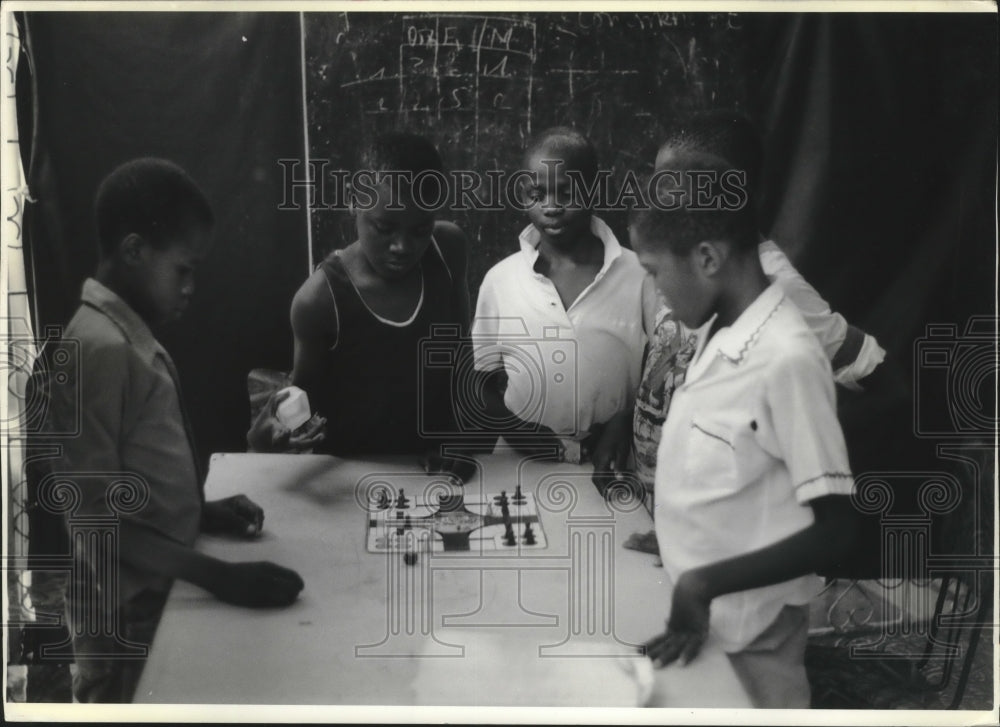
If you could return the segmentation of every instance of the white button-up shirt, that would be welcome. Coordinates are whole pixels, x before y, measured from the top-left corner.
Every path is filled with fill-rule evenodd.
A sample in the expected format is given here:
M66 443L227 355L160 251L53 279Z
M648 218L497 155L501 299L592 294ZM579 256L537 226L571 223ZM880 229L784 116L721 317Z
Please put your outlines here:
M773 281L779 282L786 296L793 301L807 324L819 341L828 358L832 361L846 338L848 323L842 315L833 311L830 306L794 267L781 249L774 241L766 240L759 245L759 255L765 274ZM854 361L837 370L834 375L835 381L851 388L858 388L858 381L871 373L885 359L885 352L871 335L865 333L862 346Z
M662 431L655 478L655 525L666 575L675 583L681 572L764 548L813 524L814 517L807 501L829 494L850 494L853 486L843 435L836 416L834 385L829 360L796 308L773 283L730 326L721 329L705 344L703 334L683 384L676 390ZM748 644L774 620L784 604L805 604L818 593L821 583L817 576L806 576L778 584L720 596L711 603L711 628L726 649L735 652Z
M595 215L591 218L591 232L604 243L604 263L594 279L566 309L552 280L534 270L538 256L539 232L530 224L520 235L521 250L504 259L488 271L480 288L472 332L477 371L505 370L509 379L504 399L508 409L525 420L544 424L561 436L582 438L593 424L607 421L611 416L634 403L646 338L642 326L642 281L645 275L634 252L622 247L609 227Z

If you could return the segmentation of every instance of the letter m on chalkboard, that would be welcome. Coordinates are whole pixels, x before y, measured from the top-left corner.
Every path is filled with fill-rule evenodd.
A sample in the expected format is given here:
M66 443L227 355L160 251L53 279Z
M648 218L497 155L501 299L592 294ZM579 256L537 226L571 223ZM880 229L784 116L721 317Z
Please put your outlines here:
M503 34L495 28L491 28L492 33L489 45L491 47L502 47L509 50L513 31L513 26L510 26Z

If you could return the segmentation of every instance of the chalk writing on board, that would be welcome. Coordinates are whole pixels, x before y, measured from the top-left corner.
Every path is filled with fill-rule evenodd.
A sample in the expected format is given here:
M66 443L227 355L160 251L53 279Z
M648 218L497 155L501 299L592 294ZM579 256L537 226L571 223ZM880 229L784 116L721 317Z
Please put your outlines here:
M474 146L478 149L484 117L496 112L516 113L523 121L530 134L532 114L531 104L536 52L536 25L531 19L497 16L455 14L431 15L404 15L401 19L401 42L398 49L398 96L397 113L401 115L428 114L440 119L446 114L468 114L471 118Z
M312 158L329 159L329 169L353 169L365 144L375 135L396 128L423 134L435 141L449 169L510 170L518 164L528 138L537 130L556 125L573 125L588 135L599 149L601 164L612 170L617 181L626 170L651 166L654 147L673 118L690 110L715 106L740 108L745 96L749 35L741 28L746 16L728 13L655 13L595 12L487 13L477 11L434 13L310 13L306 15L307 70L310 75L308 107ZM470 279L474 286L487 266L507 253L525 221L512 212L455 212L452 218L466 233L478 253L470 258ZM331 211L313 215L317 257L354 239L354 224L347 214ZM623 230L624 219L608 213L606 222Z

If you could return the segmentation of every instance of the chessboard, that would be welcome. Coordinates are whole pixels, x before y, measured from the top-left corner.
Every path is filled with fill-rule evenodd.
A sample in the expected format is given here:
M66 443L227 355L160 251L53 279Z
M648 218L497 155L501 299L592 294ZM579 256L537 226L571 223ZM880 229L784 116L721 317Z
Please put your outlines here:
M456 489L449 492L439 491L428 496L417 494L410 496L403 489L391 494L387 489L373 493L369 501L367 515L367 552L437 552L454 554L545 549L547 544L533 494L522 492L518 486L511 492L481 493Z

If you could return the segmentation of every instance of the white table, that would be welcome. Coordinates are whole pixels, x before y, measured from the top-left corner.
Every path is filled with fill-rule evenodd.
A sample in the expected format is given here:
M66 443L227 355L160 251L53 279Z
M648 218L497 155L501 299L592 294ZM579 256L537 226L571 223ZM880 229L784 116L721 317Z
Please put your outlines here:
M653 556L620 547L629 534L651 528L651 518L641 506L621 511L608 506L590 483L589 467L522 461L510 454L481 457L481 472L465 486L471 499L485 481L487 491L522 489L538 495L547 548L534 551L421 555L416 565L404 565L401 556L367 552L363 487L383 473L411 497L433 480L402 459L356 462L316 455L215 454L205 488L209 500L242 492L265 508L263 535L251 542L204 536L196 546L205 553L229 560L271 560L299 571L307 585L295 604L283 610L254 610L225 605L191 584L179 582L173 588L136 696L136 702L205 704L400 705L631 705L638 695L635 674L651 680L651 705L677 707L741 707L749 703L724 654L709 640L699 658L686 667L673 666L650 673L646 659L632 656L636 646L661 631L670 600Z

